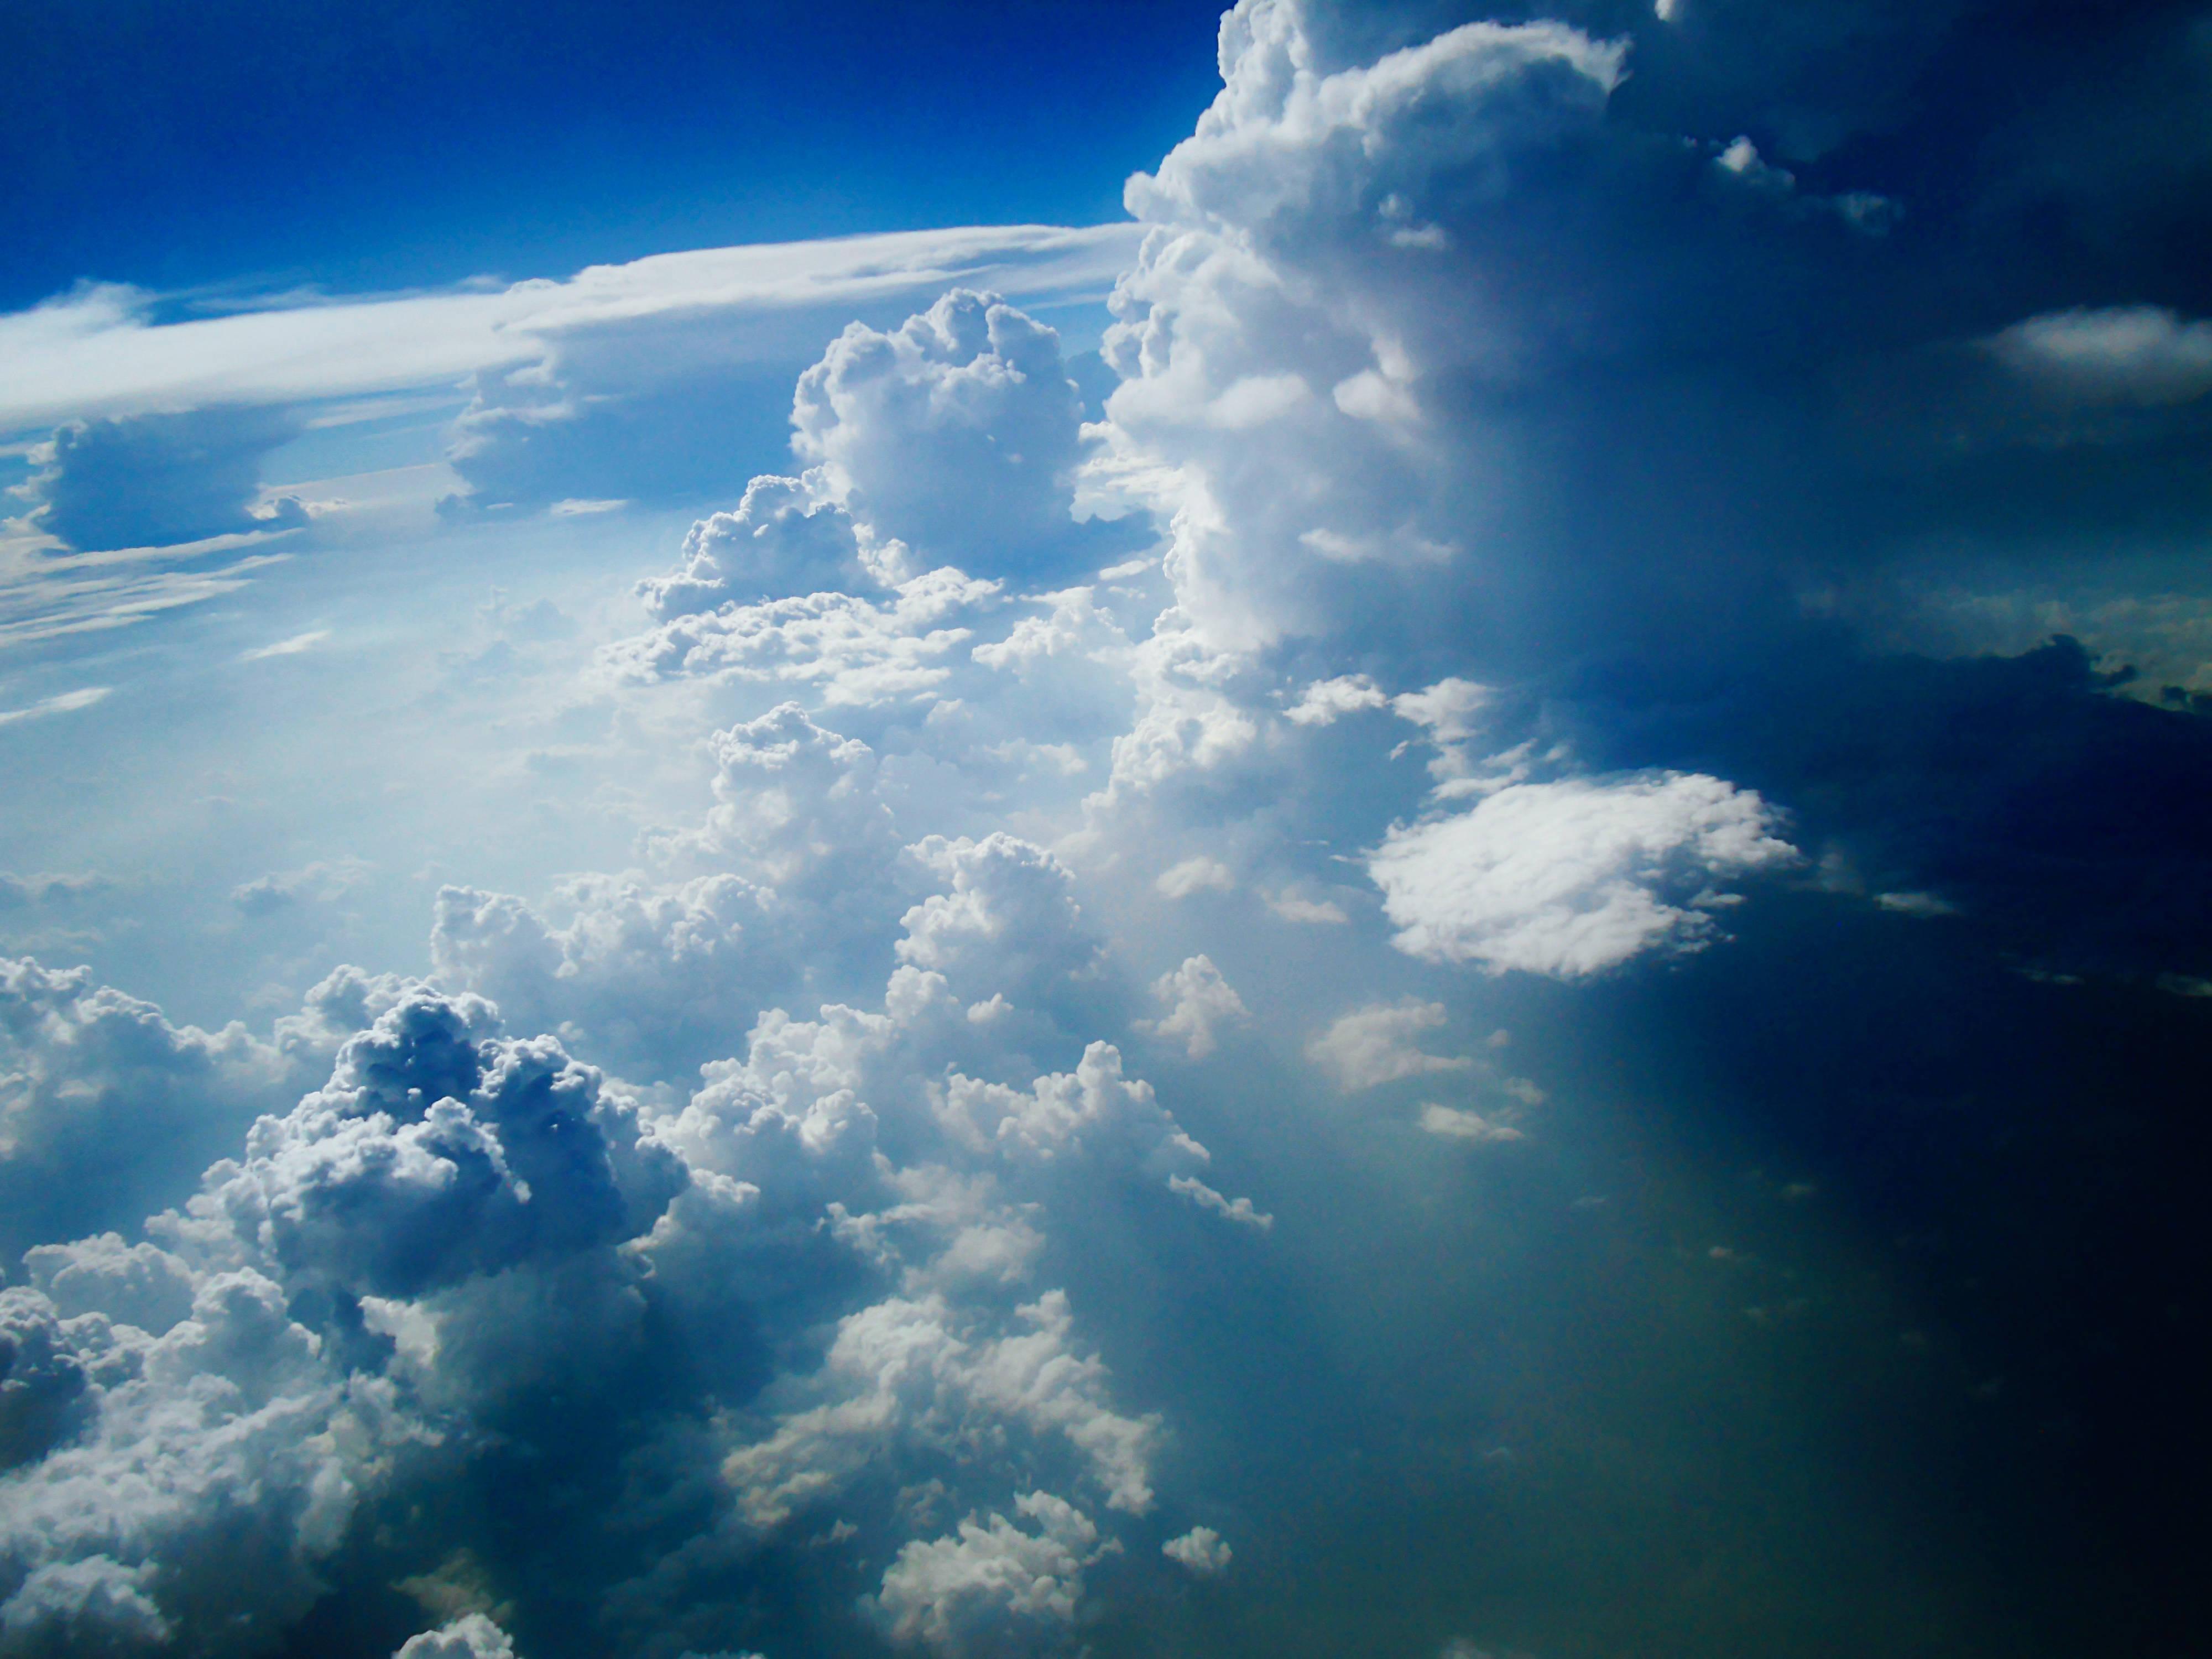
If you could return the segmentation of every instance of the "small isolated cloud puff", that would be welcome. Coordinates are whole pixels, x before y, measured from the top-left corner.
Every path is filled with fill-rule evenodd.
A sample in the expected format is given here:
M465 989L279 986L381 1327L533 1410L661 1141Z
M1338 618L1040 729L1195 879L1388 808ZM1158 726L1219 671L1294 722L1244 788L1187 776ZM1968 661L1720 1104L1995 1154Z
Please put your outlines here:
M1031 1651L1039 1636L1048 1639L1072 1624L1083 1589L1082 1569L1097 1558L1097 1526L1065 1500L1048 1492L1021 1493L1014 1502L1018 1515L1035 1522L1038 1530L1027 1533L1000 1514L963 1521L953 1536L907 1544L885 1575L874 1608L887 1637L902 1646L919 1640L947 1659Z
M1450 1108L1434 1103L1424 1104L1419 1125L1425 1132L1443 1138L1461 1139L1474 1144L1510 1143L1526 1139L1522 1130L1470 1110Z
M1307 1046L1307 1055L1334 1075L1340 1087L1350 1092L1414 1076L1473 1068L1472 1059L1429 1054L1419 1050L1419 1034L1445 1024L1445 1006L1408 996L1395 1003L1369 1005L1343 1016Z
M1200 1577L1215 1577L1225 1571L1232 1559L1233 1550L1213 1528L1198 1525L1187 1533L1168 1540L1162 1546L1162 1553Z
M1586 779L1510 786L1488 796L1466 814L1392 830L1368 862L1402 951L1431 962L1475 963L1493 974L1516 969L1567 979L1600 973L1652 949L1697 950L1711 934L1711 908L1734 900L1711 887L1714 880L1796 863L1797 851L1777 834L1778 817L1759 795L1708 775L1670 773L1615 780Z
M2142 306L2100 309L2077 308L2027 318L1984 341L1984 348L2003 365L2046 393L2077 404L2154 406L2190 402L2212 391L2212 321L2185 321L2163 307Z
M1366 674L1356 674L1314 682L1304 688L1298 702L1285 711L1285 718L1295 725L1315 726L1329 725L1345 714L1387 706L1391 701Z
M1158 979L1152 987L1155 996L1172 1011L1159 1021L1138 1021L1138 1029L1162 1037L1182 1041L1191 1060L1208 1057L1218 1047L1217 1029L1228 1023L1249 1019L1248 1009L1208 957L1201 953L1186 959L1177 969Z
M1345 925L1350 920L1343 908L1331 901L1317 901L1287 893L1279 893L1267 897L1268 908L1279 920L1298 925Z

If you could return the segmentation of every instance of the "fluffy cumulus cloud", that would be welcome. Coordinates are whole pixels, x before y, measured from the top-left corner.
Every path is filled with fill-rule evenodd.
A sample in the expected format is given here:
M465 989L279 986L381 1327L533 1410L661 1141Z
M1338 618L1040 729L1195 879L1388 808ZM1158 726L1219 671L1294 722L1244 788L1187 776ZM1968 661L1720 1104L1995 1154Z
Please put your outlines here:
M1077 1229L1114 1188L1263 1228L1268 1218L1198 1178L1212 1160L1109 1042L1077 1044L1073 1071L1034 1073L1020 1052L1099 1009L1081 990L1101 968L1066 865L1006 833L900 844L865 748L787 707L726 734L721 762L751 780L725 793L682 856L736 859L748 869L653 889L578 878L563 891L575 920L550 928L519 899L448 888L433 938L445 988L343 969L263 1044L237 1030L213 1038L74 975L17 967L31 1087L15 1104L18 1150L36 1142L42 1111L94 1110L123 1036L145 1076L267 1109L215 1159L151 1218L30 1250L31 1285L6 1291L4 1622L21 1650L203 1647L246 1621L264 1648L331 1588L362 1515L459 1478L566 1395L592 1401L607 1454L653 1457L672 1435L721 1448L697 1553L741 1578L792 1530L918 1486L1017 1514L937 1534L923 1504L869 1605L884 1633L949 1652L986 1651L1068 1627L1105 1536L1074 1502L1135 1517L1153 1508L1162 1419L1126 1407L1067 1291L1037 1280L1052 1216ZM897 932L878 1011L834 1003L797 1020L758 989L834 922ZM648 1105L570 1056L564 1040L644 1061L717 1034L737 1053ZM408 1652L508 1653L501 1626L473 1612L411 1638ZM687 1570L680 1555L604 1589L611 1606L657 1605ZM318 1063L325 1077L285 1110L268 1097ZM690 1027L670 993L706 993ZM1073 1501L1030 1489L1042 1468Z
M714 610L731 600L758 600L829 590L861 576L860 550L849 515L804 480L763 475L752 480L735 511L716 514L696 524L684 540L683 566L676 574L641 582L638 592L648 611L659 621Z
M1512 784L1488 795L1465 814L1393 829L1369 861L1401 951L1429 960L1477 963L1493 973L1516 969L1568 978L1601 972L1652 948L1696 949L1711 938L1714 910L1737 900L1716 883L1798 860L1761 798L1709 776L1668 774L1659 777Z
M410 1637L397 1651L392 1659L514 1659L514 1646L506 1632L483 1613L469 1613L441 1627Z
M854 325L799 379L793 416L794 450L821 469L829 495L880 539L902 541L924 558L958 558L986 574L1030 569L1074 532L1068 516L1082 412L1079 392L1065 371L1055 333L994 296L956 289L890 334Z
M553 896L569 918L556 927L519 897L451 886L439 892L431 937L432 961L441 978L490 997L520 1029L559 1030L643 1075L689 1072L726 1051L731 1032L743 1030L789 970L789 940L770 927L762 891L739 877L722 873L661 885L645 877L575 877Z
M1445 1024L1449 1015L1443 1005L1408 997L1396 1003L1370 1005L1341 1016L1308 1043L1306 1055L1330 1073L1340 1087L1355 1091L1423 1074L1468 1069L1474 1062L1467 1057L1431 1054L1421 1049L1422 1034Z
M256 1113L276 1103L294 1073L286 1055L235 1022L217 1033L169 1024L158 1007L96 982L88 969L56 970L23 960L0 962L0 1232L11 1255L59 1236L131 1224L191 1188L200 1168L232 1148Z
M1209 957L1202 954L1188 958L1180 968L1154 982L1154 994L1160 1001L1171 1005L1170 1012L1157 1021L1140 1023L1140 1028L1184 1044L1188 1056L1194 1060L1208 1057L1218 1046L1220 1029L1250 1018L1249 1010Z
M1072 1624L1083 1587L1082 1570L1096 1559L1097 1528L1086 1516L1054 1494L1042 1491L1021 1494L1015 1502L1018 1516L1035 1527L1029 1531L1000 1514L963 1521L953 1536L907 1544L885 1575L876 1606L886 1632L896 1645L924 1644L933 1652L956 1656L1030 1651Z
M1231 1547L1215 1529L1200 1525L1167 1540L1161 1547L1164 1554L1200 1577L1214 1577L1226 1571L1234 1555Z
M1070 1352L1072 1315L1065 1295L1055 1292L1018 1310L1013 1329L1003 1335L960 1331L944 1300L888 1300L842 1321L821 1372L805 1388L830 1391L827 1401L785 1414L770 1437L733 1452L723 1467L748 1521L771 1528L788 1519L800 1504L833 1493L873 1458L909 1451L913 1443L953 1445L966 1433L1000 1433L1009 1422L1064 1443L1064 1453L1115 1508L1141 1514L1152 1504L1149 1466L1159 1431L1157 1421L1120 1415L1106 1401L1107 1373L1096 1358Z
M1296 1590L1298 1541L1372 1533L1373 1501L1468 1514L1569 1502L1508 1485L1524 1446L1634 1446L1668 1409L1604 1420L1483 1357L1492 1336L1585 1363L1597 1299L1504 1294L1515 1228L1596 1223L1583 1158L1622 1009L1742 1007L1745 975L1859 928L2055 996L2102 972L2172 1013L2212 969L2203 665L2131 698L2116 643L1914 656L1899 641L2036 607L2066 560L2172 560L2212 523L2201 482L2212 292L2140 251L2181 231L2087 139L2118 116L2087 86L2046 135L1949 95L1996 27L1985 8L1588 2L1494 18L1453 1L1243 0L1221 22L1219 97L1126 196L1134 227L756 252L723 296L699 264L423 302L424 362L478 379L454 440L460 519L569 497L699 501L707 516L623 570L567 688L623 736L504 820L524 857L441 854L421 961L335 969L265 1030L188 1024L76 968L0 963L0 1652L330 1652L438 1659L919 1650L954 1659L1148 1644L1143 1622ZM125 387L34 458L35 528L82 551L252 532L253 470L288 424L185 398L198 369L163 358L167 403ZM381 847L313 848L302 838L213 887L221 937L276 932L399 862ZM1026 304L1112 276L1104 387ZM123 904L124 886L2 877L9 927ZM164 329L79 301L17 333L182 350ZM224 322L270 406L285 353ZM1666 1485L1654 1462L1600 1469L1622 1504ZM2065 259L2022 260L2023 224L2065 222ZM1443 1376L1501 1404L1480 1423L1429 1390ZM2184 38L2148 22L2111 50L2154 54ZM1434 1652L1457 1601L1400 1644ZM337 325L311 307L270 338ZM1562 1625L1561 1652L1613 1639Z
M0 1540L9 1595L0 1607L0 1629L22 1650L131 1650L176 1640L203 1646L227 1627L267 1626L301 1613L319 1591L313 1564L337 1547L377 1462L396 1435L389 1392L329 1364L314 1334L290 1319L278 1285L250 1267L207 1274L185 1318L158 1335L91 1312L63 1323L83 1400L77 1432L7 1476L6 1524Z
M930 836L908 850L908 855L947 888L906 912L902 923L906 933L896 947L902 960L942 973L954 988L981 997L1009 994L1025 1004L1054 1000L1066 985L1087 974L1098 951L1074 899L1072 874L1050 852L1002 831L980 841Z

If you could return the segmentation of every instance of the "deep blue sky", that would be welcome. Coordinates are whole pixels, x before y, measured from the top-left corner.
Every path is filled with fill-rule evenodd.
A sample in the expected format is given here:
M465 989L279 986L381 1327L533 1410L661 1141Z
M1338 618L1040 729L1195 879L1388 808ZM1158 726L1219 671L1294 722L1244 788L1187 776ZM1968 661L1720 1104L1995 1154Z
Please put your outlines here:
M617 5L598 0L445 1L75 0L0 9L0 58L11 70L0 111L0 307L16 308L88 277L170 290L243 279L348 291L452 281L473 274L539 275L687 246L969 222L1094 222L1119 216L1121 181L1182 137L1218 85L1213 52L1219 0L1116 0L1111 6L1008 0Z

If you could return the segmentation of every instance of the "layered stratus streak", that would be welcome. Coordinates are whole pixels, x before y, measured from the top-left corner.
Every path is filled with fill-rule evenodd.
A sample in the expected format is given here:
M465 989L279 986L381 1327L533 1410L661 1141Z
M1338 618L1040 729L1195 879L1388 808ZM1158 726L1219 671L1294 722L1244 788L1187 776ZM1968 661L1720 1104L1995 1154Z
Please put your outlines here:
M617 732L697 772L699 810L640 834L633 863L506 893L451 871L428 922L428 977L337 966L267 1033L185 1024L79 969L0 963L0 1194L25 1271L0 1289L0 1653L278 1653L331 1610L420 1608L403 1659L514 1659L521 1632L562 1652L705 1656L775 1632L795 1653L873 1642L952 1658L1079 1650L1103 1604L1195 1606L1263 1561L1266 1516L1185 1453L1202 1426L1175 1413L1183 1284L1260 1283L1293 1248L1326 1254L1336 1183L1271 1193L1209 1126L1273 1090L1318 1108L1233 1127L1248 1138L1400 1131L1426 1156L1512 1158L1547 1091L1463 1037L1467 1006L1513 975L1564 998L1729 945L1723 922L1784 882L1865 909L1953 914L1937 884L2003 898L2002 828L2005 777L1900 746L1898 775L1950 793L1917 817L1852 780L1795 799L1786 752L1817 751L1846 603L1942 516L1912 480L2027 446L2053 471L2173 437L2211 383L2204 325L2163 304L2087 305L2031 291L2005 316L1938 316L1910 338L1863 296L1905 293L1914 205L1821 169L1850 131L1889 118L1948 15L1731 6L1779 74L1873 33L1885 66L1776 118L1737 42L1680 4L1505 25L1401 9L1243 0L1221 25L1222 93L1188 139L1127 188L1133 228L965 234L653 261L553 283L170 325L106 290L16 319L15 417L95 416L44 462L43 532L112 552L152 533L153 507L92 488L142 449L215 457L157 503L215 540L283 533L240 506L242 469L295 401L474 373L453 464L530 507L551 501L599 401L674 378L656 353L756 362L793 314L895 297L907 319L818 328L793 398L791 469L729 485L576 678ZM1091 422L1058 335L1018 303L1113 276L1112 390ZM2063 653L2018 671L2043 708L2107 708L2088 664ZM2000 702L1988 668L1881 684L1921 709ZM1082 1289L1141 1246L1182 1254L1115 1307ZM335 853L234 896L241 913L347 872ZM1951 398L1944 437L1888 419L1898 386Z

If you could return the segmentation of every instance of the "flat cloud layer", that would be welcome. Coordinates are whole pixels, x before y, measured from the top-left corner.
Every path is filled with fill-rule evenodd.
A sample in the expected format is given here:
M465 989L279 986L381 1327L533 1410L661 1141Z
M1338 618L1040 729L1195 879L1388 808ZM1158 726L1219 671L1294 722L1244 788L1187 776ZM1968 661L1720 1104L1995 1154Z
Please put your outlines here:
M713 334L721 352L756 356L791 313L927 292L973 277L1013 293L1073 292L1113 276L1133 237L1126 227L1078 231L1018 228L927 232L659 255L623 265L592 267L564 282L537 279L489 289L326 302L172 323L149 320L146 297L118 287L95 288L0 321L0 341L15 370L0 404L0 428L14 430L77 415L131 413L202 403L285 403L454 381L472 373L544 360L557 340L658 319L715 321Z
M0 423L29 430L1 739L23 791L0 895L0 1651L555 1659L574 1655L1911 1651L2187 1650L2179 1503L2086 1438L2193 1422L2194 1395L2162 1395L2203 1257L2178 1231L2194 1130L2173 1121L2212 1006L2212 599L2186 570L2205 527L2206 281L2181 247L2204 169L2181 10L2012 27L1993 9L1687 1L1492 18L1454 3L1243 0L1221 23L1222 94L1104 228L950 231L675 255L540 282L166 321L148 297L93 288L0 322ZM327 400L426 387L441 514L372 549L261 495L273 447L402 417ZM123 569L199 585L123 651L85 642ZM2070 616L2087 563L2119 588L2094 639L1990 645L1975 618ZM1112 289L1099 357L1044 320Z

